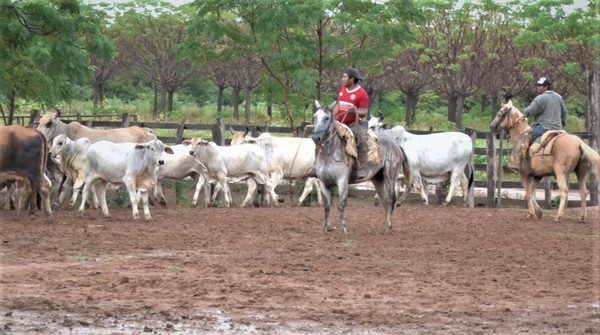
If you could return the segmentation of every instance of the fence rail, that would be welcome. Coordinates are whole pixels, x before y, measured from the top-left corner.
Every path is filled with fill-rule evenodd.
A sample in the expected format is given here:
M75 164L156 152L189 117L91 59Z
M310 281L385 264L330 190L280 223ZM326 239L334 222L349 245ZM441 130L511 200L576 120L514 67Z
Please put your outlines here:
M175 136L157 136L160 140L167 144L176 144L194 136L191 132L210 131L212 140L221 145L226 145L230 143L227 134L231 128L235 131L244 131L248 129L253 136L258 136L260 131L268 131L272 133L289 136L293 133L290 127L268 127L251 125L246 129L246 125L225 124L223 118L218 118L214 124L189 124L184 121L177 123L151 122L139 121L137 115L87 115L76 114L72 115L61 115L61 120L66 123L77 121L90 127L107 128L117 128L131 126L149 127L155 130L175 130ZM488 132L480 132L474 129L466 129L466 133L470 136L475 144L474 151L477 161L482 161L481 157L485 157L485 163L474 163L474 172L481 172L475 175L485 175L485 179L475 179L474 187L487 189L487 207L493 207L501 206L502 192L511 189L522 189L521 183L517 181L510 181L502 180L503 174L500 168L504 157L511 155L510 141L504 138L504 135ZM598 180L600 176L596 176L592 173L587 184L590 196L589 205L598 205ZM545 203L549 208L551 201L551 191L559 188L550 178L544 178L540 184L545 194ZM19 124L33 126L39 121L39 115L33 113L29 116L20 116L16 118ZM308 124L303 123L296 133L306 134ZM591 137L589 133L574 133L586 141ZM410 131L415 134L426 134L434 132L430 131ZM570 182L569 189L577 189L579 185ZM478 147L477 143L483 142L478 140L484 140L485 147Z

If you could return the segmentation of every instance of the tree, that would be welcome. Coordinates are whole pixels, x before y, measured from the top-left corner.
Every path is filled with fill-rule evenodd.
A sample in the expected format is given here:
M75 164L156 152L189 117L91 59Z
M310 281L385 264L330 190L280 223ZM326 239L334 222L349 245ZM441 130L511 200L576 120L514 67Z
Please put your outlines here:
M125 54L139 70L143 72L148 78L153 83L160 89L160 111L169 115L173 110L173 95L195 71L189 58L180 52L182 47L187 39L186 17L183 12L166 2L133 1L117 7L123 12L117 12L115 24L119 26L121 36L119 52Z
M255 57L261 61L263 74L277 84L279 89L278 95L274 96L283 105L290 128L296 129L296 120L301 115L299 106L320 97L322 76L329 68L340 72L348 65L360 65L364 70L379 65L393 49L389 46L406 40L410 35L406 25L419 15L411 1L388 1L382 4L369 1L332 1L310 0L291 4L285 0L269 1L264 0L246 1L198 0L193 3L197 8L197 18L191 28L204 43L223 44L229 47L220 51L220 55L235 54Z
M591 135L590 144L598 151L600 147L600 28L600 20L597 13L600 9L597 1L592 0L588 1L587 9L579 8L566 13L563 6L572 5L573 1L567 0L558 0L552 1L540 0L535 2L523 5L521 16L527 20L527 26L517 39L517 43L524 44L543 44L550 48L564 59L561 69L568 73L580 74L571 77L576 87L585 88L585 93L587 98L586 111L588 130Z
M113 51L111 45L98 29L101 21L101 13L74 0L50 0L45 2L31 1L18 1L0 0L0 110L5 124L12 124L16 107L16 99L21 98L42 104L51 105L64 100L69 100L73 97L76 86L88 83L92 70L89 59L89 52L109 58Z

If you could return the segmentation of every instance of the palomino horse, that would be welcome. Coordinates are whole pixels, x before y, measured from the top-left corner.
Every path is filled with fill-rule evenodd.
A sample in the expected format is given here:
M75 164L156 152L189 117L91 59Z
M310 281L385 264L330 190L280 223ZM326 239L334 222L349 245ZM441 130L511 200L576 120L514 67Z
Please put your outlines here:
M529 163L523 158L519 173L520 179L525 191L525 197L528 207L528 213L527 218L531 218L535 215L540 219L543 215L542 211L535 199L535 190L542 177L555 176L560 192L560 204L554 221L560 221L563 217L568 195L568 175L572 172L576 172L581 199L581 221L585 223L586 215L586 200L587 192L585 182L585 177L590 167L590 163L595 166L597 172L600 177L600 155L575 135L563 134L553 138L554 143L549 154L537 155L530 157ZM513 147L517 147L522 139L524 132L530 129L527 120L519 110L513 106L510 99L499 111L490 125L492 131L504 130L509 133Z
M316 150L315 169L324 199L324 207L325 219L324 228L327 232L331 230L329 215L332 202L330 187L338 186L339 194L338 208L340 215L340 222L344 232L347 232L345 220L345 210L348 192L348 184L352 184L371 180L380 198L386 214L384 223L387 229L391 229L391 219L397 199L395 190L396 178L402 168L405 176L410 182L410 171L401 148L393 143L391 139L385 136L380 136L378 143L380 147L380 159L376 162L370 162L365 167L368 176L363 180L356 180L355 159L346 152L346 143L338 131L339 124L335 119L331 110L332 106L321 106L318 101L314 101L317 109L313 117L313 123L314 129L312 138L317 146Z

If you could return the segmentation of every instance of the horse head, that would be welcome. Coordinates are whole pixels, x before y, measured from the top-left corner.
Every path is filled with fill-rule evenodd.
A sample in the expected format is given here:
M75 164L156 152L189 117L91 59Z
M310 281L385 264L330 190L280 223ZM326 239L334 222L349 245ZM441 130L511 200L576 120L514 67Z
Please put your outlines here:
M520 113L513 105L511 100L508 100L508 102L502 106L490 124L490 129L494 132L498 132L501 128L506 130L510 129L509 122L511 125L515 123L510 121L514 117L512 116L514 110L520 114Z
M315 99L315 106L317 109L313 115L313 131L312 138L316 145L320 144L329 138L335 118L334 118L332 110L335 105L335 101L331 106L323 106Z

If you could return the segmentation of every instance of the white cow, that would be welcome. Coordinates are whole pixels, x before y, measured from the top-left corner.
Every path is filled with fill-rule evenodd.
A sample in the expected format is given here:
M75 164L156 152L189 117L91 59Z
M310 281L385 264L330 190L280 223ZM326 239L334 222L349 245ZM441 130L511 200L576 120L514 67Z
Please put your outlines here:
M203 166L196 162L189 152L191 148L188 140L183 143L169 147L173 150L173 155L164 155L164 164L159 167L158 178L162 179L183 180L187 178L191 178L197 181L192 203L196 207L200 191L206 183L208 177L207 176ZM155 186L155 195L161 203L166 205L166 200L160 182ZM210 187L204 187L204 199L203 204L206 208L208 199L210 196Z
M420 189L423 204L428 204L428 199L424 182L437 183L450 179L450 184L448 194L443 203L445 205L450 202L459 183L463 191L464 201L467 205L468 193L473 181L473 168L472 164L473 146L471 138L466 134L459 132L447 132L419 135L413 134L407 131L401 126L396 126L390 129L384 129L380 119L372 116L367 126L377 132L385 132L393 137L396 142L401 146L405 153L411 172L412 181L416 187ZM407 197L408 192L400 199L400 204ZM405 186L410 187L409 180Z
M243 133L235 133L232 139L232 145L247 143L256 144L264 150L268 161L269 171L269 176L272 184L275 188L283 178L293 183L299 179L306 179L304 191L299 199L300 204L312 190L315 186L317 192L319 204L322 204L322 196L318 182L318 179L309 176L314 176L315 152L315 144L312 139L295 137L280 137L274 136L270 133L262 133L259 137L243 136L239 136Z
M133 219L139 220L138 204L141 196L145 219L150 221L151 217L148 205L148 192L155 187L158 177L158 166L164 164L163 153L173 154L171 148L166 146L160 141L155 139L148 142L139 144L133 143L115 143L107 141L100 141L92 144L88 147L86 174L81 204L78 215L82 217L89 192L90 185L98 180L97 192L104 217L110 217L106 202L106 192L108 183L125 185L129 194L132 207Z
M257 182L265 185L266 192L270 195L273 200L275 205L278 205L278 197L268 177L268 165L265 153L260 147L250 144L245 144L233 146L219 146L215 143L211 141L206 141L199 137L195 137L190 142L192 146L190 153L198 163L205 167L208 177L216 180L216 188L211 201L214 202L218 193L217 189L222 189L224 193L225 206L230 207L232 201L230 189L228 185L228 178L237 178L244 179L250 177L254 178ZM256 197L256 183L252 182L248 182L248 193L241 206L244 207ZM267 196L267 203L270 201Z
M70 206L74 206L79 192L84 183L85 179L87 162L87 151L92 142L87 138L81 138L76 141L72 140L64 134L60 134L53 139L50 151L50 157L58 166L60 170L67 178L65 185L74 185L70 202ZM63 187L54 206L60 205L65 197L66 192ZM97 198L95 202L97 206Z

